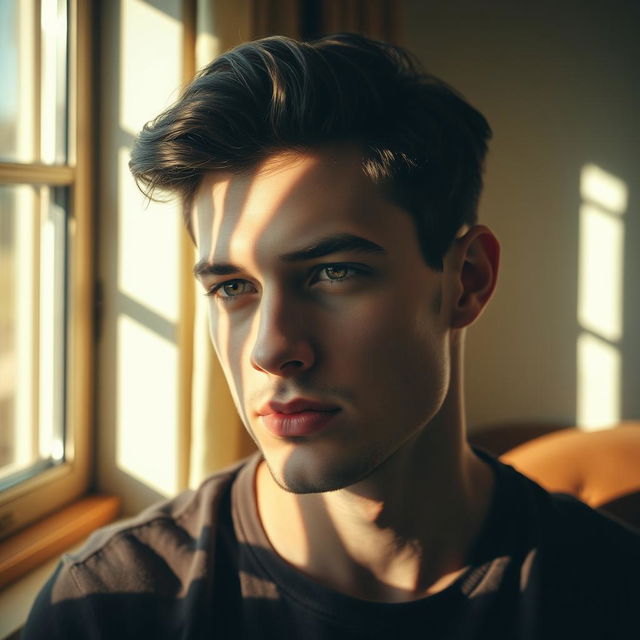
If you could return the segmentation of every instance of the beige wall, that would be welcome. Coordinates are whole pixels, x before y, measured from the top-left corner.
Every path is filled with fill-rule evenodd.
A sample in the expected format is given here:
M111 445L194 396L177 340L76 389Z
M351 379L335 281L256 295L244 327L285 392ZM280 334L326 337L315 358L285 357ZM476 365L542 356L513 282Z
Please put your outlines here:
M580 207L580 176L583 165L594 164L623 181L629 191L626 212L619 217L624 233L622 338L610 346L621 355L620 417L640 417L640 256L639 190L640 186L640 5L633 0L604 3L597 0L534 3L404 0L404 44L416 53L428 70L452 84L485 114L494 129L480 219L494 229L503 245L502 271L497 292L490 309L469 334L467 364L469 423L473 426L504 420L548 420L575 421L578 390L577 339L581 329L577 321ZM597 363L585 375L598 377Z

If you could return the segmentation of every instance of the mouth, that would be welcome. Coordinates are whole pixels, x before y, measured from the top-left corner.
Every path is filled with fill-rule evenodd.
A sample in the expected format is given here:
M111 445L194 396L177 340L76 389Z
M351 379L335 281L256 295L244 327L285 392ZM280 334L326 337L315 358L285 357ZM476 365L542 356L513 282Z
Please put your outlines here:
M268 431L275 436L283 438L290 438L310 436L317 433L325 428L342 409L334 405L299 398L286 403L270 402L263 406L258 412L260 419Z

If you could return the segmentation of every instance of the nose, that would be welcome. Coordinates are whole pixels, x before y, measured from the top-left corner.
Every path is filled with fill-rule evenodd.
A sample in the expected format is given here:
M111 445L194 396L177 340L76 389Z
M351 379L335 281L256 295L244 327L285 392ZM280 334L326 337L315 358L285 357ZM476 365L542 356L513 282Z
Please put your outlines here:
M251 364L255 369L279 376L296 375L309 369L315 364L315 351L309 338L309 327L300 304L285 300L285 295L274 295L269 298L263 297L258 320L257 332L251 354Z

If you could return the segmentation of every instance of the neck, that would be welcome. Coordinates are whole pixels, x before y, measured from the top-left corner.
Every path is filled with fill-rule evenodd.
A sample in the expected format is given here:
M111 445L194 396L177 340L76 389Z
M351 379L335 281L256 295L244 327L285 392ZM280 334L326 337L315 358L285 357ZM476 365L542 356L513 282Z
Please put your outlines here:
M272 479L264 463L260 465L256 479L258 508L265 531L276 552L292 565L329 587L362 599L392 602L412 600L444 589L466 568L469 549L480 531L489 506L493 482L492 471L473 454L466 442L459 367L454 365L450 390L440 412L420 433L407 443L366 479L345 489L324 493L295 495L282 490Z

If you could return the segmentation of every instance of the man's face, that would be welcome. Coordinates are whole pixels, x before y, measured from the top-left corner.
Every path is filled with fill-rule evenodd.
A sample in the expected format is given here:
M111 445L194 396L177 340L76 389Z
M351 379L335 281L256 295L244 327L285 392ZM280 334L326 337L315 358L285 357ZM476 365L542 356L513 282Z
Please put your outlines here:
M274 480L287 490L303 493L333 490L349 486L370 475L430 421L441 407L449 382L448 324L442 302L443 275L425 265L410 215L391 202L362 174L360 157L354 150L326 149L321 151L276 154L247 174L213 173L204 181L197 195L194 220L199 257L197 276L210 296L211 336L242 420L263 454Z

